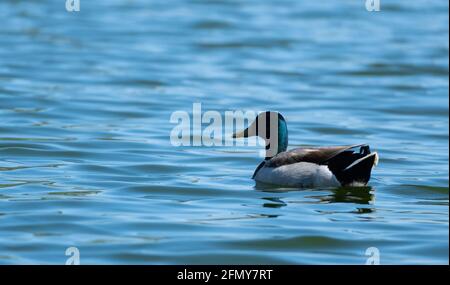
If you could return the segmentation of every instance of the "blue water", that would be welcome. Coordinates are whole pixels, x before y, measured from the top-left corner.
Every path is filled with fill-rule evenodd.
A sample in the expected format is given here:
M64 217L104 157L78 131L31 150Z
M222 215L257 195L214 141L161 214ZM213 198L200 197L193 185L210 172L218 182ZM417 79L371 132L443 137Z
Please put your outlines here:
M366 248L377 247L381 264L449 264L449 119L449 84L448 1L381 1L381 12L367 12L364 1L303 1L173 0L169 1L123 0L81 1L81 12L68 13L62 0L19 1L3 0L0 4L0 224L0 264L65 264L65 249L75 245L79 250L82 264L366 264ZM191 111L194 102L202 103L203 110L278 110L288 121L290 147L368 143L380 156L380 161L367 188L313 189L289 189L256 185L250 178L259 162L258 147L173 147L168 137L174 125L168 122L173 111Z

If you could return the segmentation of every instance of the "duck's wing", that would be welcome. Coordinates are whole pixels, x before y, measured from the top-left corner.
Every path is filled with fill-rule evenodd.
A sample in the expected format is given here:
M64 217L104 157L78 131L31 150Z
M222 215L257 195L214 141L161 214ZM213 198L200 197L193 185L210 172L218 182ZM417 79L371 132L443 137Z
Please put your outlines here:
M364 144L359 145L339 146L326 147L310 148L298 148L288 151L280 153L274 157L269 160L265 161L265 166L270 167L277 167L291 164L301 162L306 162L313 163L321 165L326 164L335 157L344 152L349 151L354 152L356 148L360 148L360 153L370 153L369 146Z

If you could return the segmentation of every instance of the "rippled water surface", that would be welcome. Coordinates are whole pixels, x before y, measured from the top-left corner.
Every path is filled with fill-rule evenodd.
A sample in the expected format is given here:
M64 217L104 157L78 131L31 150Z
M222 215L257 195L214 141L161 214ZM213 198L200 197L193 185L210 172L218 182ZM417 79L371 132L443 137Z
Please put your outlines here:
M67 13L64 0L28 1L2 0L0 4L0 224L0 264L65 264L65 248L75 245L80 251L82 264L160 264L213 263L364 264L366 248L378 247L382 264L449 264L448 77L448 1L381 1L381 12L367 12L364 1L240 1L236 0L154 1L137 0L81 1L81 13ZM279 110L288 121L290 146L337 145L366 142L381 155L368 188L322 189L288 189L256 185L250 178L259 162L258 147L175 147L170 144L170 115L177 110L192 111L193 102L201 102L203 110Z

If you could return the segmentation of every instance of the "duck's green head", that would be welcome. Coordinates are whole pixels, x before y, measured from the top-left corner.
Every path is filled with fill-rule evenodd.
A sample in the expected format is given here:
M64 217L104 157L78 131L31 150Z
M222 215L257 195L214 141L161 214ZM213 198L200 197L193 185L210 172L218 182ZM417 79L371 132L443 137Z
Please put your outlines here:
M284 118L280 113L272 111L267 111L259 114L253 123L246 129L240 132L233 134L233 138L240 138L247 137L258 136L264 139L266 143L266 159L274 156L279 153L287 150L288 142L288 131L286 122Z

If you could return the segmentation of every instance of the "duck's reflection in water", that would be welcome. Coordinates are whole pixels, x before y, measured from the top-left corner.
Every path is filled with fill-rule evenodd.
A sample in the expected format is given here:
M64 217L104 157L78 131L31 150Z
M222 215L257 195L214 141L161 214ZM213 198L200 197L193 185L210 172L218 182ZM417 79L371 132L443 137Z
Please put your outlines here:
M287 204L278 197L266 197L262 199L268 202L263 203L263 207L270 208L279 208L287 206Z
M283 193L299 192L302 200L301 203L314 204L324 204L345 203L349 203L361 205L373 205L375 201L375 190L372 186L356 187L344 187L324 189L306 189L284 188L268 185L257 184L255 187L256 190L267 193L276 194L276 195L269 197L263 197L264 203L261 205L266 208L281 208L287 206L290 202L286 201L293 197L289 194L284 197ZM352 213L370 213L374 211L374 207L366 208L368 207L360 208L359 207ZM297 197L295 203L299 203Z
M327 195L317 195L307 196L310 198L315 198L324 203L345 203L368 204L373 204L375 200L374 189L368 185L364 187L343 187L332 189L330 189L330 193Z

